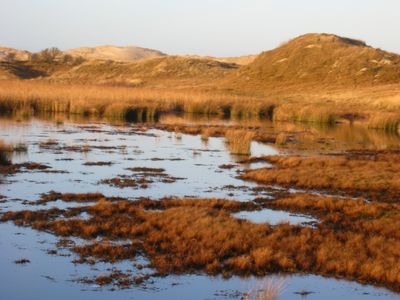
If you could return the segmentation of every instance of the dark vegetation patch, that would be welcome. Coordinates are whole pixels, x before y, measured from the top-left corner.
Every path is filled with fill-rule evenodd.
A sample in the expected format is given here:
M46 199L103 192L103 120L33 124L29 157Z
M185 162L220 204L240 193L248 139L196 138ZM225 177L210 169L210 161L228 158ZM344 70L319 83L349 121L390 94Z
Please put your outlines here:
M219 168L222 169L232 169L237 166L233 164L222 164L224 165L220 165Z
M110 166L114 164L113 162L109 161L99 161L95 162L86 162L82 165L89 166Z
M96 284L101 286L110 285L114 286L121 289L128 288L134 285L141 286L145 288L146 286L146 282L150 277L150 275L144 274L134 275L130 272L123 272L117 269L113 269L106 273L99 275L96 277L89 277L79 278L78 282L91 285Z
M16 153L26 153L28 149L26 145L21 143L19 143L15 145L8 144L1 140L0 141L0 168L10 166L12 163L12 155Z
M161 168L135 167L125 169L135 173L132 175L120 175L114 178L106 179L100 181L101 184L106 184L117 187L122 188L128 187L137 189L142 188L148 188L150 184L156 182L168 183L172 183L185 178L180 178L171 176L165 173L165 169Z
M127 168L127 170L129 170L133 172L147 173L151 174L153 173L160 174L165 172L165 169L163 168L158 168L140 167L134 167L130 168Z
M81 194L69 193L61 193L53 191L41 195L41 198L37 201L34 203L39 204L45 204L49 202L53 202L59 200L63 201L64 202L76 202L80 203L91 202L95 202L101 199L104 199L105 197L103 194L99 193L85 193Z
M161 158L155 157L147 160L154 161L181 161L185 159L181 158Z
M25 265L30 263L30 260L25 258L20 258L22 259L15 260L14 263L17 264L21 265Z
M120 175L120 176L108 179L104 179L98 182L101 184L105 184L116 187L121 188L127 188L127 187L136 189L143 188L143 189L148 188L148 185L153 182L145 177L144 176L140 178L134 178L130 176L126 175Z
M17 164L1 165L0 166L0 174L5 174L10 175L21 172L32 171L43 171L41 172L49 171L50 167L46 165L39 163L30 162L26 162L26 163Z
M57 140L53 139L48 139L48 140L40 142L39 145L40 148L43 149L57 149L59 148L59 144Z

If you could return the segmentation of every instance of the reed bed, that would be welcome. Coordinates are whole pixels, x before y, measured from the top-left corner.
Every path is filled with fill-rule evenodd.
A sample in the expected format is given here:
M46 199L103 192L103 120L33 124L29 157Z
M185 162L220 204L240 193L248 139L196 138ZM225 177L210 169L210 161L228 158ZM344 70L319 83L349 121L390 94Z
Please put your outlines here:
M399 131L400 121L400 113L373 113L369 119L367 124L368 128L377 129L381 129L386 131L391 132L397 133Z
M379 98L373 90L367 91L374 95L369 98L361 92L359 98L344 98L352 96L344 91L337 91L326 94L322 93L298 94L290 93L286 96L272 93L264 96L240 93L236 91L212 89L208 90L199 88L187 89L130 87L115 86L67 84L33 81L3 80L0 84L0 113L7 114L12 114L24 117L39 113L93 115L115 119L120 119L132 121L156 121L161 113L183 113L207 115L213 115L225 118L238 119L268 119L276 121L307 122L322 124L333 125L340 121L368 120L371 128L389 129L393 130L398 128L399 120L398 113L399 107L392 98ZM396 89L391 86L386 88L395 93ZM329 95L333 100L326 99ZM383 105L387 102L392 104Z
M53 84L40 82L0 81L0 112L11 114L23 113L29 115L36 113L61 113L87 115L95 115L113 118L119 118L137 121L149 121L156 120L160 113L174 113L185 112L195 114L217 115L229 117L233 114L256 118L261 116L272 107L272 104L253 97L245 96L237 96L231 94L212 92L154 89L99 86Z
M310 122L315 123L328 124L332 125L336 124L339 118L340 112L335 106L324 106L320 104L315 105L306 104L302 103L302 104L297 103L293 104L283 104L274 109L273 118L274 121L281 121L304 122Z

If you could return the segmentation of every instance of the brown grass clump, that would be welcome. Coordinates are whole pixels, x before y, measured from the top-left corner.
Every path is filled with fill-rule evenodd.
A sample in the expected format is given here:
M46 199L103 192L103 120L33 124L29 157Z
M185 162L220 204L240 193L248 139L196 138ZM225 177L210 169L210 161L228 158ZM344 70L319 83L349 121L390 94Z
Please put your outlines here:
M10 166L11 164L11 157L13 153L23 153L27 152L27 147L24 143L20 143L13 145L8 144L1 140L0 141L0 166Z
M364 153L359 153L331 156L307 156L303 157L299 156L281 156L265 157L264 160L273 164L274 168L266 168L247 171L242 177L243 179L256 181L261 183L270 184L277 184L285 186L294 186L309 189L325 189L334 192L345 192L354 196L362 195L367 196L373 199L383 201L397 201L400 190L400 180L397 175L400 171L400 156L394 152L368 152Z
M85 262L92 258L98 259L103 261L114 262L127 259L134 259L135 255L136 255L137 245L131 244L113 244L108 241L104 241L106 242L101 242L88 244L83 246L76 246L72 249L75 253L79 254L81 258L81 262Z
M400 235L397 230L400 225L399 211L400 207L396 202L396 204L376 202L367 202L361 199L337 198L299 193L286 197L272 201L264 202L263 205L272 209L287 210L297 213L303 213L313 215L319 218L322 223L318 226L327 226L359 233L384 236L386 238L392 238L399 239Z
M266 280L262 283L257 285L248 293L250 297L249 298L249 299L256 300L277 300L279 296L283 291L285 287L286 281L284 278L280 278L274 279L268 279Z
M12 148L11 146L6 144L2 141L0 141L0 166L8 166L11 164L10 153L11 151L12 153Z
M99 193L86 193L82 194L68 193L61 193L53 191L41 195L41 198L37 201L34 203L39 204L43 204L60 200L64 202L75 202L80 203L91 202L95 202L101 199L104 199L105 197L103 194ZM112 199L114 198L110 198L108 199Z
M99 275L93 278L91 277L85 277L80 279L79 282L92 285L95 284L102 286L106 285L110 285L110 284L119 288L127 288L133 285L144 285L146 280L151 276L145 275L134 276L129 272L125 273L117 269L112 269L111 272Z
M49 166L38 163L30 162L18 164L12 164L10 160L4 164L4 165L0 164L0 174L4 174L9 175L14 174L19 172L36 171L46 172L50 173L59 172L61 171L53 170L49 170L50 168Z
M143 176L144 177L138 178L133 178L129 176L123 175L117 177L106 179L104 179L99 182L101 184L105 184L116 187L121 188L126 188L128 187L137 189L142 188L147 188L148 184L152 183L152 181Z
M39 143L39 147L42 149L50 149L59 145L59 143L54 139L48 139L45 141L43 141Z
M297 212L307 212L321 217L321 221L316 227L304 227L287 224L272 226L265 224L255 224L235 218L230 214L243 205L234 201L210 199L164 199L159 202L144 198L137 202L119 201L113 202L103 199L90 206L63 210L55 209L32 211L8 212L1 217L2 221L12 221L21 226L29 226L39 230L45 230L64 237L75 236L90 240L96 238L96 242L85 246L73 246L72 250L78 253L82 260L94 258L107 261L114 261L122 259L133 259L138 252L144 254L159 274L196 272L201 271L211 274L252 274L261 275L274 272L307 272L381 284L394 289L400 289L400 270L397 262L400 258L400 241L396 229L400 220L400 208L399 204L369 203L347 199L319 197L302 194L276 200L267 205L280 209L284 207ZM77 218L81 212L87 212L90 217L84 220ZM110 240L124 240L123 244L111 244Z
M251 153L251 143L254 137L255 137L255 133L251 131L243 130L229 130L225 132L226 143L227 142L229 150L232 154L243 155L250 155Z
M120 188L124 188L129 187L137 189L140 188L148 188L149 184L150 184L156 181L166 183L173 183L184 178L173 177L165 173L165 169L161 168L133 167L135 168L128 168L126 169L135 173L131 176L125 175L120 175L117 177L106 179L100 181L101 184L106 184Z

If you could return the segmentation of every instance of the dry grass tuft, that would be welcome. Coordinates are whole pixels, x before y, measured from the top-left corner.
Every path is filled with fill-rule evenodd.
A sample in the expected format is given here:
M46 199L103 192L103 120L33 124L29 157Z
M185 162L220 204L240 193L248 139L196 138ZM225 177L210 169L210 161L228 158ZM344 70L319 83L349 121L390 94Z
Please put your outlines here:
M229 150L232 154L241 155L250 155L251 153L251 143L254 137L255 137L255 133L251 131L243 130L229 130L225 132L225 134L226 142L228 146Z
M11 165L10 151L11 153L12 151L12 146L11 146L7 144L2 141L0 141L0 166L7 166Z
M249 299L256 300L277 300L279 296L283 291L285 287L286 283L286 279L284 278L270 278L272 279L268 279L261 283L257 285L248 293L250 297L249 298Z

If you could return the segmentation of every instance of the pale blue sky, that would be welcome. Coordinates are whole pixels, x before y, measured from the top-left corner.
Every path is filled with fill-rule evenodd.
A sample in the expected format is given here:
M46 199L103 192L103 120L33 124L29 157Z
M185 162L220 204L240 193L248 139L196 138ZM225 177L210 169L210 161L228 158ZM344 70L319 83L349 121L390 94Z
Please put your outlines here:
M236 0L54 0L0 0L0 45L4 45L36 51L47 47L54 46L64 49L82 46L91 46L107 44L124 45L136 45L160 50L170 54L193 54L223 56L230 56L256 53L276 47L282 42L301 34L312 32L326 32L365 40L371 45L395 52L400 53L400 0Z

